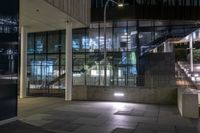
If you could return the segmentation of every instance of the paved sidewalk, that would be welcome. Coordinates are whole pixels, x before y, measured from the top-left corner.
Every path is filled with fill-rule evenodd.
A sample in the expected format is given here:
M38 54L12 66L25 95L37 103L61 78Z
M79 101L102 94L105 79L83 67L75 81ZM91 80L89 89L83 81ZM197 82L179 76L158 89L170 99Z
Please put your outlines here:
M198 120L193 120L182 118L179 114L176 106L163 106L155 105L139 104L129 103L107 102L65 102L60 98L27 98L29 99L19 100L19 108L20 106L19 116L20 120L34 127L36 127L44 133L47 131L58 133L198 133L196 127L198 123ZM0 127L0 133L4 133L2 131L2 127ZM14 133L19 133L17 132L11 132Z
M0 133L52 133L54 132L47 131L41 128L33 126L23 122L17 121L12 123L11 123L1 126L0 127Z

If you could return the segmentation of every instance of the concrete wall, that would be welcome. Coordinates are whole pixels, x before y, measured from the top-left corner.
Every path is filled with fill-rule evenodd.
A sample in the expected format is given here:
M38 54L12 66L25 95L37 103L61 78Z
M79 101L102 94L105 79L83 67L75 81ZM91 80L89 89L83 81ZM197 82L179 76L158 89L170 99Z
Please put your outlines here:
M144 74L145 80L145 87L152 88L161 88L159 87L172 88L170 87L174 88L175 86L175 58L174 53L150 53L144 57L145 59L145 70Z
M87 86L81 85L83 86L73 86L72 99L75 100L88 100L87 97Z
M178 108L180 112L180 113L183 117L192 118L199 118L199 114L198 99L198 95L196 91L197 90L187 89L183 89L179 88L178 91Z
M161 104L176 104L177 102L177 92L175 84L175 64L174 53L150 53L144 57L144 67L145 87L140 88L134 87L114 87L92 86L74 86L73 89L73 97L72 95L73 100L83 100L116 101L134 102L139 103ZM115 97L113 93L118 92L124 93L124 97Z
M141 103L160 104L176 104L177 98L177 94L176 89L167 88L169 89L163 88L158 89L138 88L134 88L114 87L106 87L88 86L74 86L73 88L73 92L72 99L75 100L85 100L104 101L115 101L132 102ZM124 93L124 97L115 97L114 94L115 92L119 92Z

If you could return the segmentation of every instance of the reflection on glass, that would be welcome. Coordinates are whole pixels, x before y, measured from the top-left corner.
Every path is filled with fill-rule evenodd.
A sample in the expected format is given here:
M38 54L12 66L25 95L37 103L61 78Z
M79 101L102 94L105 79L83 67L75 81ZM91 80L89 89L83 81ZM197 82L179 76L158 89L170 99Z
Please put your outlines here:
M35 45L34 43L35 47L35 52L38 53L45 53L46 51L46 38L45 33L38 33L37 35L36 33Z
M53 61L34 61L31 63L32 67L31 71L32 75L37 76L44 75L48 76L53 74Z
M136 81L137 72L136 67L136 48L135 39L137 32L135 27L135 21L134 23L123 21L125 22L114 23L110 23L108 28L106 29L107 63L107 75L104 75L104 42L103 27L99 24L93 25L91 29L77 29L73 30L73 38L72 42L73 54L73 85L91 85L104 86L104 77L107 76L107 86L134 86ZM38 88L42 89L47 88L53 89L54 88L64 88L65 60L65 55L63 45L65 35L65 31L53 31L46 33L35 33L29 34L28 47L29 52L28 59L28 63L30 84L31 88ZM45 40L48 38L48 41Z
M136 78L137 73L136 68L136 58L135 49L136 51L135 37L137 33L136 28L134 27L127 28L127 25L132 23L122 22L108 24L109 26L106 30L106 36L107 62L107 85L109 86L113 85L120 86L134 86ZM84 32L74 32L73 38L74 42L73 47L77 49L73 54L73 71L74 75L73 76L74 80L73 84L76 85L84 84L87 85L104 85L104 55L103 57L104 51L104 42L103 27L97 27L101 25L97 25L91 29L88 29ZM79 50L78 43L80 41L86 45L81 48L85 51ZM82 60L80 60L79 54L82 54ZM75 46L75 42L77 42L76 48ZM84 72L79 70L84 69ZM89 33L89 35L86 34ZM76 30L79 31L81 30Z
M14 15L10 15L4 14L6 15L1 14L0 17L0 60L0 79L16 79L14 80L18 79L18 25L17 10ZM15 85L17 82L16 80ZM12 83L11 81L10 83Z

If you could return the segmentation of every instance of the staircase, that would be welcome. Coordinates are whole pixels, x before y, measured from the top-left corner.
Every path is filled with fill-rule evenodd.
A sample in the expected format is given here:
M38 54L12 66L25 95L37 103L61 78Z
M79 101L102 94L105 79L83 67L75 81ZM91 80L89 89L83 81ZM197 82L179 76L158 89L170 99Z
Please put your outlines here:
M168 34L165 34L162 36L158 38L157 38L146 45L147 47L141 54L141 56L145 55L152 51L154 49L158 47L163 44L163 43L169 39L177 38L181 38L180 39L185 37L186 36L190 34L196 30L200 27L200 25L194 25L196 26L191 26L185 27L182 29L178 29L180 31L177 34L176 30L178 30L175 28L174 27L173 31L168 32L169 29L166 30L166 33Z
M58 82L65 78L65 73L60 76L51 81L46 84L46 85L48 88Z

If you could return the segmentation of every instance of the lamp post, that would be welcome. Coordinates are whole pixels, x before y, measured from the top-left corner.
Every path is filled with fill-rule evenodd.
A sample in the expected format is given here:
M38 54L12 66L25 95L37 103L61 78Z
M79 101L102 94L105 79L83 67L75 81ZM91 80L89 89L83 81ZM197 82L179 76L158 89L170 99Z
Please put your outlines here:
M107 0L104 7L104 86L107 86L107 53L106 49L107 51L106 46L106 21L107 7L110 1L111 2L115 4L119 6L117 7L123 7L124 5L122 1L120 2L119 3L113 0Z

